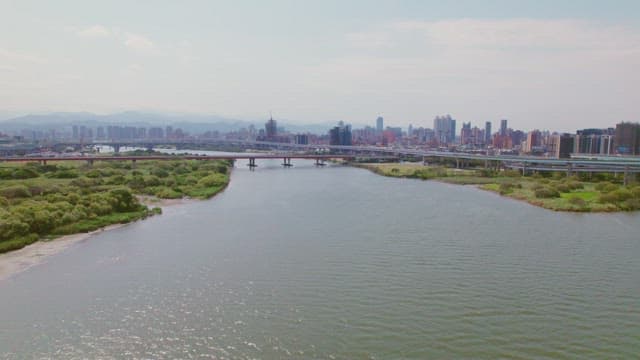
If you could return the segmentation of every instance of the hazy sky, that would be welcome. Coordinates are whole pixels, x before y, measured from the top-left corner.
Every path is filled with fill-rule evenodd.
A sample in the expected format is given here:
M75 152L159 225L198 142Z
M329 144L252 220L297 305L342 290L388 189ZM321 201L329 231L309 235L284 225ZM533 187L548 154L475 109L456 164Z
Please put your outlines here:
M87 111L106 113L127 110L144 110L204 113L249 119L263 119L272 109L274 116L298 123L337 121L372 124L381 112L389 125L431 126L434 115L450 113L454 118L480 125L489 120L508 119L514 128L572 130L578 127L607 127L621 121L639 121L640 96L640 1L539 0L411 1L182 1L0 0L0 114L45 111Z

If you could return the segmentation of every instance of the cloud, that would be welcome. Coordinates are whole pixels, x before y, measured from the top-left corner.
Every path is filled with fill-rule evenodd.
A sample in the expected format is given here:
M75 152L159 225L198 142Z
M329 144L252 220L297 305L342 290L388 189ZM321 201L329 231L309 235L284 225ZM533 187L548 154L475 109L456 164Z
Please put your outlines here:
M152 41L146 37L141 35L130 33L126 33L125 38L124 45L128 48L136 51L143 52L148 52L154 50L155 47Z
M424 112L432 116L441 112L451 112L463 120L493 119L503 115L517 120L524 128L537 126L557 128L557 124L574 124L585 127L585 121L604 126L625 119L637 118L636 105L640 100L640 94L634 87L640 80L640 28L572 19L549 20L529 19L484 20L474 19L452 19L439 21L397 21L377 24L355 33L346 34L344 40L350 49L343 54L304 68L301 72L306 84L313 84L313 90L322 94L335 93L364 103L358 106L385 108L387 113L392 113L401 118L410 118Z
M640 47L640 36L636 30L618 26L614 26L587 21L567 19L562 20L518 19L494 20L457 19L431 22L411 21L398 21L387 26L389 32L397 37L411 33L417 33L423 36L426 44L450 47L481 48L520 48L563 49L567 50L597 48L617 48L629 46Z
M11 63L24 63L43 64L47 62L47 59L39 56L20 52L12 51L0 48L0 61L3 61Z
M387 47L391 45L391 34L385 32L377 31L372 32L354 32L346 34L345 38L352 46L360 48L374 48Z
M111 36L112 32L111 30L101 25L94 25L88 28L80 29L75 31L76 35L83 38L106 38Z

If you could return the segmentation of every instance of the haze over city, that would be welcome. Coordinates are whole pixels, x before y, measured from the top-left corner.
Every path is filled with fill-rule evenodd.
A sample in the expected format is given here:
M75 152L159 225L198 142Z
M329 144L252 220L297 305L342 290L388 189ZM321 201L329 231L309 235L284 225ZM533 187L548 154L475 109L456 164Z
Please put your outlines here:
M432 1L342 2L338 1L308 2L282 1L229 2L211 1L169 2L3 1L0 30L0 119L32 113L89 111L102 114L131 110L208 114L247 120L265 120L270 110L291 124L345 122L371 125L379 113L393 126L429 126L436 115L450 113L461 122L480 124L505 118L518 128L572 131L578 128L608 127L622 121L636 121L640 93L633 88L640 80L636 65L640 63L640 3L633 1L582 1L558 3L554 1L486 1L438 2Z

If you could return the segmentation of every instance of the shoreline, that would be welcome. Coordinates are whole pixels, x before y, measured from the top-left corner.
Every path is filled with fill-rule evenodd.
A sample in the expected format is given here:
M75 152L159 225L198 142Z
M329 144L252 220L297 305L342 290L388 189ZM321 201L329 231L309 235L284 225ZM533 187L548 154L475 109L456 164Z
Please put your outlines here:
M564 190L556 190L555 196L539 196L535 190L542 188L556 189L551 184L566 182L566 178L560 179L523 178L510 176L494 177L487 177L480 175L465 175L466 170L442 168L444 167L419 166L414 163L351 163L350 166L367 170L377 175L386 177L427 181L433 181L445 184L465 186L470 185L479 190L493 193L505 198L526 203L532 206L556 212L575 213L609 213L636 212L640 211L637 204L638 195L633 195L627 190L629 201L637 201L630 205L621 200L601 202L595 201L596 197L610 195L598 188L597 182L569 181L577 184L578 186L570 188L564 183ZM427 177L416 176L415 172L421 171L427 169ZM580 198L581 194L590 195L588 199ZM608 183L620 190L621 186ZM600 182L607 184L606 179Z
M80 233L67 235L51 240L40 240L21 249L0 254L0 281L5 280L32 267L42 263L51 256L57 254L78 243L86 240L99 233L123 227L130 223L125 224L113 224L88 233Z
M112 224L90 232L66 235L50 240L45 240L41 239L21 249L0 254L0 282L40 264L44 263L50 256L58 254L71 247L81 242L86 241L95 235L103 232L118 229L133 223L133 222L121 224ZM138 199L140 203L150 208L157 207L163 208L171 206L184 205L201 200L190 198L166 199L156 198L152 196L140 195Z

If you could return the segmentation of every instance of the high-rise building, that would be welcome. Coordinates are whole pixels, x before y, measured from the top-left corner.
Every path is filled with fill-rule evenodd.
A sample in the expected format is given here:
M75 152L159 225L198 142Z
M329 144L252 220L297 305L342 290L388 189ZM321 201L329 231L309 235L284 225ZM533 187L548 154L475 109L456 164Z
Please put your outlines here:
M277 123L271 116L270 119L266 122L265 127L265 133L267 140L267 141L276 139L277 134L278 130L277 129Z
M597 154L608 155L613 153L613 136L616 131L612 128L607 129L584 129L576 131L575 142L575 148L573 152L583 154Z
M383 123L383 118L382 116L378 116L376 120L376 131L380 133L382 132L384 128Z
M97 139L103 140L105 137L105 132L104 127L100 126L97 129L96 135Z
M538 130L532 130L527 133L526 145L527 146L523 149L525 153L531 153L535 152L536 148L540 147L541 145L542 135L540 131Z
M549 138L548 148L548 152L553 156L557 158L569 158L575 147L574 143L575 141L575 135L565 133L560 135L558 134L551 135Z
M441 144L451 144L455 142L455 138L456 120L452 119L450 115L445 115L443 116L436 116L433 127L437 141Z
M352 141L351 126L349 125L345 125L341 120L338 125L330 130L329 133L330 141L330 145L352 145Z
M470 144L471 142L471 122L465 123L463 121L460 136L460 143L464 145L465 144Z
M152 127L151 129L150 127L148 134L149 134L149 138L156 139L160 139L164 138L164 132L162 128L160 127Z
M508 130L507 123L507 119L502 119L501 121L500 132L500 136L506 136L507 134L507 128Z
M296 134L294 138L295 144L298 144L305 145L309 144L309 135L307 134Z
M615 147L616 153L626 155L640 155L640 124L627 122L623 122L616 125L614 143L615 141Z
M490 121L487 121L485 124L485 137L484 141L485 145L489 145L491 142L491 129L492 125Z

